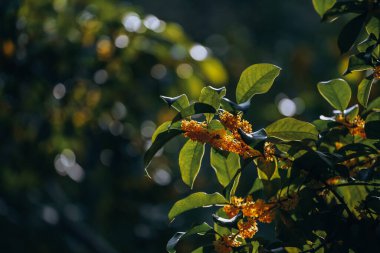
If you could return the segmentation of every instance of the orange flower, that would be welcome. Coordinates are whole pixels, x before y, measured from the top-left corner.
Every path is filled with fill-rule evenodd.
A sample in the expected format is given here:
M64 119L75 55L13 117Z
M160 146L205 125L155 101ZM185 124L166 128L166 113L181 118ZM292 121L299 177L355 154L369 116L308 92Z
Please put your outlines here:
M364 130L365 126L365 122L358 114L353 120L352 122L351 122L353 126L349 128L349 131L351 135L354 135L359 136L363 138L366 138L366 134Z
M226 214L229 218L232 218L236 216L239 212L242 204L244 200L243 198L233 196L232 198L231 196L231 204L227 205L224 206L223 209Z
M212 147L234 153L238 154L245 158L260 156L261 154L260 152L252 148L242 141L240 135L237 139L235 135L227 133L227 131L223 129L219 130L208 130L206 122L199 122L192 120L183 120L181 123L181 129L185 132L184 136L189 138L194 141L197 141L203 143L209 143Z
M244 219L239 220L238 225L239 233L241 237L246 238L251 238L257 233L258 229L256 220L253 218L248 218L247 221L242 220Z
M258 200L254 202L251 198L247 198L247 202L243 205L242 211L244 216L248 217L257 218L261 222L268 223L272 222L272 221L274 217L274 210L275 204L271 203L265 203L265 201L261 199L258 199Z
M380 64L378 67L377 65L374 69L374 78L379 79L380 79Z

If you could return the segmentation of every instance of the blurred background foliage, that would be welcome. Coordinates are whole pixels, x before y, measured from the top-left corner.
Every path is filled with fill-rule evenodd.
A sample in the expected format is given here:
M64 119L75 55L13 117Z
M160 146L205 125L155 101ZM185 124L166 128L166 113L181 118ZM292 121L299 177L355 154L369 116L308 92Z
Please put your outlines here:
M187 223L191 223L201 211L169 225L166 214L178 196L189 191L180 180L177 168L178 143L172 142L152 163L152 179L146 178L143 168L142 155L150 143L150 138L157 125L173 117L173 113L159 98L160 94L171 96L184 93L195 99L205 85L235 87L242 70L254 63L270 62L283 68L282 74L269 95L253 99L253 109L247 114L257 129L282 115L314 120L322 112L328 112L329 108L321 108L315 85L319 81L335 78L345 70L346 59L340 57L336 44L336 34L341 23L328 26L321 24L309 1L277 1L233 0L187 1L161 0L157 1L85 0L1 0L0 5L0 237L1 250L11 252L163 252L168 238ZM207 189L209 184L216 181L211 168L200 175L195 188ZM353 75L347 77L354 87L357 83L357 76Z

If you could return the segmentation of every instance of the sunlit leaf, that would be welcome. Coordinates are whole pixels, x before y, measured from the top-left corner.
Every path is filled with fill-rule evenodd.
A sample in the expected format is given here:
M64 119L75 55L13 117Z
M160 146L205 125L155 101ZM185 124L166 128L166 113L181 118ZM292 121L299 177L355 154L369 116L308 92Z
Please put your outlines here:
M373 83L373 79L370 79L364 78L360 83L358 87L357 97L358 101L362 106L367 107L367 105L371 89Z
M181 175L183 182L192 188L195 180L198 174L200 169L201 163L204 153L205 144L196 141L188 140L183 147L180 152L179 157L179 164Z
M225 96L226 92L226 90L224 87L217 89L210 86L209 86L202 88L201 94L199 98L199 102L211 105L215 110L218 110L220 106L221 100L221 98ZM206 114L206 118L208 122L213 118L214 114Z
M238 104L224 97L221 102L222 107L227 111L231 112L235 112L239 111L246 112L249 108L251 104L251 100L248 100L240 104Z
M236 89L236 99L239 104L246 101L256 94L260 94L265 93L270 89L275 79L280 73L281 68L271 64L261 63L263 64L256 64L251 66L244 70L241 76Z
M158 127L156 129L152 136L152 142L154 142L158 135L159 134L166 131L170 129L175 129L180 130L180 122L177 122L173 124L172 125L171 121L166 121Z
M313 5L317 13L322 17L323 17L324 13L333 6L336 2L336 0L313 0Z
M198 192L192 194L185 198L176 202L171 209L168 215L169 220L171 221L177 216L183 213L184 212L197 208L206 206L215 205L227 204L228 202L227 201L221 194L217 193L209 194L202 192Z
M318 132L315 126L310 123L297 120L293 118L285 118L277 121L266 127L266 131L269 136L278 138L287 141L297 140L310 139L316 140L318 137Z
M206 223L202 223L202 224L195 226L186 232L178 232L169 240L167 244L166 249L169 253L175 253L176 251L175 246L176 248L176 246L180 240L192 235L198 234L203 235L208 232L212 230L212 227Z
M377 97L377 98L370 102L367 108L367 110L380 111L380 97Z
M225 187L229 184L240 167L240 158L238 154L232 153L223 154L223 153L212 148L210 152L210 163L213 168L214 169L219 182L223 187Z
M351 89L349 85L345 80L341 79L334 79L332 80L318 83L317 86L320 93L334 108L343 112L347 107L350 101L351 97Z
M369 21L366 26L366 30L368 33L369 34L374 34L378 39L380 36L380 19L377 17L373 16Z

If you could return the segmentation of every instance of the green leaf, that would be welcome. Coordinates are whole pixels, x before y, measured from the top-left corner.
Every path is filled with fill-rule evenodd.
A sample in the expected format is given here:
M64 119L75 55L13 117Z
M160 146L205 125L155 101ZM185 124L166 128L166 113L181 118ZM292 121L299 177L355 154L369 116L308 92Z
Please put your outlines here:
M362 13L367 11L368 9L368 3L365 1L360 2L356 1L346 1L342 2L337 2L333 7L326 11L324 15L323 16L322 21L333 21L338 17L344 14L349 13Z
M186 94L183 94L176 97L171 98L173 97L160 96L168 105L172 107L178 111L180 111L189 106L189 101Z
M293 118L285 118L277 121L268 126L266 129L268 136L275 137L281 139L285 141L293 141L298 140L309 139L318 140L318 132L316 128L313 124L306 122L297 120Z
M236 94L237 103L241 103L246 101L256 94L260 94L265 93L270 89L275 79L280 73L281 68L271 64L261 63L263 64L256 64L251 66L244 70L237 85Z
M258 171L258 177L262 180L270 181L275 179L279 179L280 177L279 173L278 172L278 166L277 161L275 158L273 162L269 161L267 161L263 158L260 158L256 160L256 163Z
M375 99L368 105L367 110L380 111L380 97L378 97Z
M357 39L365 23L366 15L364 14L356 17L348 22L343 28L340 33L338 37L338 46L342 54L346 53L350 50Z
M240 167L240 158L238 154L232 153L223 154L223 153L213 148L211 148L210 155L210 163L213 168L214 169L219 182L223 187L225 187L229 184Z
M374 34L378 39L380 36L380 19L377 17L373 16L369 21L366 26L366 30L368 34Z
M347 107L350 101L351 97L351 89L349 85L345 80L341 79L334 79L332 80L318 83L317 86L320 93L334 108L343 112Z
M363 57L358 57L357 55L353 55L351 56L350 56L347 69L344 74L345 75L350 73L354 71L361 71L370 69L374 69L373 68L367 61L367 60L363 59ZM363 53L361 53L362 56L366 55Z
M199 172L201 164L202 159L204 154L205 144L196 141L188 140L183 147L180 152L179 157L179 165L182 179L184 182L186 184L192 188L195 180Z
M218 120L214 119L210 121L207 126L207 129L212 130L220 130L225 129L225 128L221 122Z
M373 112L369 114L368 115L365 120L366 124L367 123L371 121L380 121L380 113L378 112Z
M166 121L158 127L157 128L153 134L152 137L152 142L154 142L158 135L159 134L166 131L170 129L174 129L181 130L181 126L180 122L177 122L173 124L172 123L171 121Z
M168 217L171 222L176 216L177 216L189 210L201 207L213 205L219 205L226 204L228 203L226 199L219 193L208 194L203 192L198 192L192 194L185 198L176 202L173 206L169 212Z
M172 121L173 123L178 121L182 119L196 114L207 113L216 113L216 111L214 107L208 104L196 102L196 103L193 104L183 109L174 117Z
M336 2L336 0L313 0L313 5L317 13L322 17L323 17L324 13L333 6Z
M357 96L358 101L363 107L367 107L367 105L371 89L373 83L373 79L370 79L364 78L360 83L358 87L358 91Z
M149 176L147 169L152 159L158 150L162 148L164 144L176 136L184 132L182 130L174 129L170 129L168 130L160 133L156 136L154 141L147 151L145 152L144 157L144 165L147 175Z
M199 101L200 102L211 105L215 110L218 110L220 106L221 100L221 98L225 96L226 92L226 91L225 87L217 89L210 86L207 86L202 89L200 94ZM215 114L206 114L206 118L208 122L210 122Z
M186 232L178 232L169 240L167 244L166 249L169 253L174 253L176 252L175 248L178 243L180 240L192 235L197 234L203 235L208 232L212 230L212 227L206 223L205 222L201 224L196 226L195 226Z

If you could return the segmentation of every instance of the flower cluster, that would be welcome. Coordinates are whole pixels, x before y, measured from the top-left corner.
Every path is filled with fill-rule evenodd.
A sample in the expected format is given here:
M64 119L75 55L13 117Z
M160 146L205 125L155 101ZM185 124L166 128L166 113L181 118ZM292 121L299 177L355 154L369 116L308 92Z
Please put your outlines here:
M364 139L366 138L365 127L365 121L358 115L352 119L350 120L349 120L341 114L340 114L336 116L335 120L340 123L347 127L351 135L359 136L363 138Z
M252 125L247 121L242 119L242 114L240 113L236 115L230 113L226 111L222 111L219 115L220 120L223 125L229 130L230 130L236 139L241 139L239 132L238 134L238 129L240 129L247 133L251 133L252 131Z
M230 235L229 236L225 235L223 236L222 236L217 240L213 242L214 247L216 252L219 253L227 253L231 252L233 247L239 247L241 244L242 243L236 240L236 236Z
M374 78L379 79L380 79L380 64L378 67L377 65L374 69Z
M238 154L244 158L254 157L261 156L260 152L247 145L243 140L242 142L240 135L237 137L238 133L234 134L228 133L228 131L224 129L212 130L207 129L207 125L206 122L199 122L192 120L183 120L181 123L181 129L185 132L184 136L189 138L194 141L197 141L203 143L209 143L213 147L222 150Z

